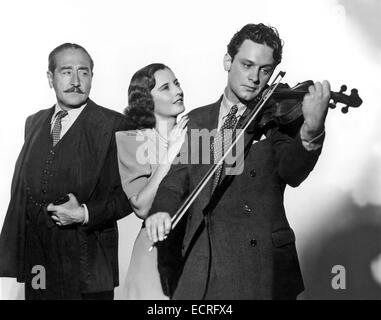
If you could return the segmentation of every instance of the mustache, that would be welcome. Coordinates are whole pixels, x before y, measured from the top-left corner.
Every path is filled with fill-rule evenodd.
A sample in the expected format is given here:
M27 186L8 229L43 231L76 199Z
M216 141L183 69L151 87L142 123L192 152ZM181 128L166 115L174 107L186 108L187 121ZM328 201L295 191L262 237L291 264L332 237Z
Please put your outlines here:
M73 93L84 94L84 93L79 87L75 86L72 87L64 91L66 93Z

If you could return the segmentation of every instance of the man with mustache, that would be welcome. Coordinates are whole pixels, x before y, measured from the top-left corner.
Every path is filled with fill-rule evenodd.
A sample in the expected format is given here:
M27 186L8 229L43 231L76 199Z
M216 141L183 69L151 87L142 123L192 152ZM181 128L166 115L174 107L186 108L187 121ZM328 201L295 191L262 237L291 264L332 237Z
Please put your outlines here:
M76 44L66 43L54 49L49 56L49 69L47 74L50 87L55 91L57 102L53 107L38 112L27 119L25 129L25 142L17 161L12 183L11 198L0 239L0 277L15 277L20 282L25 282L25 299L113 299L114 287L118 285L118 235L116 221L132 211L128 201L122 189L118 169L115 138L115 131L128 130L123 116L116 112L99 106L89 99L94 65L92 58L84 48Z
M173 272L167 272L166 261L177 260L162 255L162 244L158 246L163 282L171 290L176 287L173 299L295 299L304 288L295 247L295 236L287 221L284 208L283 197L286 185L296 187L306 178L315 165L321 151L324 135L324 126L330 95L329 82L313 84L304 99L302 108L304 123L295 137L282 133L278 127L274 127L265 132L266 138L254 144L256 138L253 132L246 132L244 138L245 151L237 162L244 161L244 170L233 175L229 172L235 171L225 165L224 170L217 172L189 209L185 234L181 248L184 265L178 284L171 284ZM200 143L191 139L193 130L203 129L224 131L240 127L250 108L265 87L282 57L282 42L276 29L260 24L248 24L235 34L228 45L227 52L224 58L224 67L227 72L227 85L223 95L216 103L189 112L188 133L188 157L198 152ZM175 164L162 182L151 209L150 216L145 223L149 237L153 242L162 241L171 230L171 217L209 169L211 165L200 165L200 161L195 164ZM219 155L214 142L213 153ZM201 151L210 154L209 147ZM179 239L173 239L174 247Z

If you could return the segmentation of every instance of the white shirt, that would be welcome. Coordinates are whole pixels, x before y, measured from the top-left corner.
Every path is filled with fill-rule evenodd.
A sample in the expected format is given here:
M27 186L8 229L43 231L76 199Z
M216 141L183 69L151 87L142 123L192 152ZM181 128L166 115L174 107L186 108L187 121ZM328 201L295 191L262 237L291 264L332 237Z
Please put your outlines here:
M74 123L86 106L86 104L78 108L74 108L70 110L68 110L68 114L64 117L61 120L61 130L60 139L62 138ZM52 117L51 122L51 131L52 131L57 114L60 111L62 111L61 107L57 103L55 107L55 111Z

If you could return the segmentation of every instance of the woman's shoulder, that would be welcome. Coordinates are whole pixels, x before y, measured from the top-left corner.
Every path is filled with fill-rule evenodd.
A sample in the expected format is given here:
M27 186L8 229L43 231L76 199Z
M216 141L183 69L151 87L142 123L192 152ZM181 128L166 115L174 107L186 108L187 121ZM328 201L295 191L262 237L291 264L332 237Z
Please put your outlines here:
M147 148L146 144L147 138L143 130L130 130L128 131L120 131L116 132L116 140L118 159L120 166L120 170L121 174L126 174L131 177L131 171L134 171L133 175L140 174L149 176L151 171L150 166L145 157L145 151Z
M118 131L115 133L117 138L118 137L121 138L121 139L131 137L135 137L141 135L142 135L144 130L128 130L126 131Z
M116 143L118 148L118 152L135 152L136 149L144 143L145 143L151 134L152 129L145 129L143 130L134 130L122 131L118 131L115 133L116 139Z
M143 141L153 134L151 133L152 129L144 129L142 130L134 130L122 131L118 131L115 133L117 142L118 141L126 141L126 140L130 142L135 141Z

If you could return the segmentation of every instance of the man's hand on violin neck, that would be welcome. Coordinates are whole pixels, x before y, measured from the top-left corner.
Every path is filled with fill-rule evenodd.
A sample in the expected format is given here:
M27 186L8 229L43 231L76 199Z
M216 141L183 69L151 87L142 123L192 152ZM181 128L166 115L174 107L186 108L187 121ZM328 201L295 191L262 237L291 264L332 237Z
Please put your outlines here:
M330 83L326 80L321 83L317 82L312 86L309 87L309 93L305 95L303 102L302 110L305 122L302 128L304 137L308 140L312 139L322 133L324 129L324 123L327 115L329 102L331 96Z

